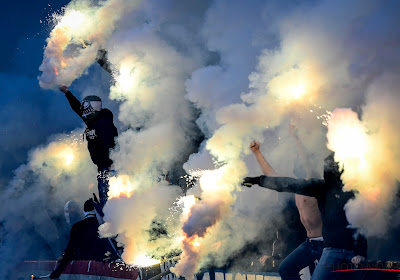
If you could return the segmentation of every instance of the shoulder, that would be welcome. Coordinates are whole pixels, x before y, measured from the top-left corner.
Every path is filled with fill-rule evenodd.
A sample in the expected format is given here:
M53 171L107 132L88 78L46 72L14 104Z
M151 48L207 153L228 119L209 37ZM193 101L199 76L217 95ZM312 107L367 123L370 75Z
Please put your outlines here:
M105 108L103 108L100 113L101 113L102 116L108 118L113 118L113 114L109 109Z

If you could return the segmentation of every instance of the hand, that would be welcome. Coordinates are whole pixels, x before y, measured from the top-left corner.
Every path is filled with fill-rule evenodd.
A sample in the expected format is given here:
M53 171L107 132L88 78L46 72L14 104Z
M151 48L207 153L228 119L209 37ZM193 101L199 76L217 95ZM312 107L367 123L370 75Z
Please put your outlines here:
M255 153L258 151L259 151L260 145L260 143L258 141L254 140L250 143L250 148L254 154Z
M59 88L60 91L64 93L64 94L68 92L69 90L65 85L61 85Z
M298 136L298 128L295 123L294 124L293 122L289 124L289 132L293 138L294 137L297 138Z
M356 265L357 268L357 265L364 261L365 261L365 257L364 257L360 255L356 255L358 256L354 256L351 260L352 263Z
M256 184L259 184L260 182L260 177L245 177L241 184L243 185L241 186L245 186L250 188L251 187Z
M268 256L266 255L262 257L259 259L261 265L264 266L266 261L266 260L271 258L271 256Z

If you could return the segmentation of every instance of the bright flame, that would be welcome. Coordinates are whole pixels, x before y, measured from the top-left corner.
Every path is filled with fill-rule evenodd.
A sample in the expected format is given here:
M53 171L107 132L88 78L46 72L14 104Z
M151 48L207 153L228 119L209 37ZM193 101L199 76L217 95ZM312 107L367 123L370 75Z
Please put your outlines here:
M140 255L135 259L134 264L137 266L142 267L146 267L161 263L161 261L159 260L153 259L145 255Z
M336 152L335 159L339 159L343 163L344 161L346 169L355 167L354 165L361 169L366 168L366 162L365 158L368 147L368 138L364 127L358 119L357 114L348 109L336 109L330 119L328 126L328 148Z
M72 162L74 158L74 155L72 153L71 151L71 153L67 153L65 157L65 162L68 167Z
M130 179L128 175L120 175L117 177L112 177L109 179L109 183L110 187L108 193L109 199L114 198L118 198L121 196L131 197L133 193L134 189L133 185L131 184Z
M182 205L182 211L181 220L185 221L188 217L192 206L196 203L196 199L194 195L190 195L190 196L181 197L178 202L178 205Z
M224 171L221 167L220 169L210 170L204 170L200 178L200 185L201 189L205 192L212 193L218 191L218 183L223 179L224 173Z
M315 98L319 95L320 89L325 82L325 78L316 64L310 61L304 61L297 66L299 67L293 67L282 72L270 80L267 86L270 94L275 98L287 104L294 102L300 104L304 103L304 105L312 103Z
M58 25L58 27L67 27L75 30L79 28L83 24L85 20L85 16L82 12L75 10L66 10L66 12L64 16L61 19Z
M132 69L132 67L125 66L121 66L120 70L119 71L119 75L115 78L117 87L123 92L130 92L134 87L135 83L134 72L133 74L134 69Z
M298 99L304 95L305 91L305 85L303 84L298 84L298 85L293 87L292 93L292 97L295 99Z

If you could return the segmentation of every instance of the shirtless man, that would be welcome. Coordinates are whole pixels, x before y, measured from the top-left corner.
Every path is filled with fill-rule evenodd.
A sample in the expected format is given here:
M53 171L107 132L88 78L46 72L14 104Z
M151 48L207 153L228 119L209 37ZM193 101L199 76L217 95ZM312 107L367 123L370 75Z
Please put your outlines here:
M314 265L314 261L320 258L323 250L322 223L321 216L316 198L297 194L295 194L296 205L298 209L301 221L307 232L307 238L305 242L300 245L290 254L286 257L279 267L278 271L282 279L282 280L293 279L300 279L299 272L304 268L309 266L311 272ZM249 145L256 158L264 175L272 177L280 177L281 175L275 171L265 159L259 149L261 144L255 140ZM304 148L297 134L297 128L291 124L289 131L296 141L297 148L304 167L308 178L311 176L311 172L306 160L304 153ZM259 260L264 263L267 258L266 255Z

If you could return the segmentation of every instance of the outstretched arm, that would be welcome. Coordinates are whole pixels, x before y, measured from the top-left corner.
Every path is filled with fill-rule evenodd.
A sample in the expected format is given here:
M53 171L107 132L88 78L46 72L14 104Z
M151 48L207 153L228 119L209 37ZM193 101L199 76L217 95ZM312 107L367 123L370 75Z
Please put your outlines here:
M276 177L261 176L257 177L246 177L242 183L243 186L250 187L256 184L262 187L266 188L280 192L285 192L294 193L302 195L314 197L318 197L323 191L324 187L324 180L320 179L311 179L307 180L301 179L296 179L285 177Z
M63 85L59 87L59 90L64 93L72 109L82 118L81 106L81 102L73 95L65 85Z
M258 141L254 140L253 140L250 145L250 148L254 154L259 165L264 175L274 177L280 176L280 174L276 172L268 162L267 162L262 154L259 149L260 148L260 144Z

